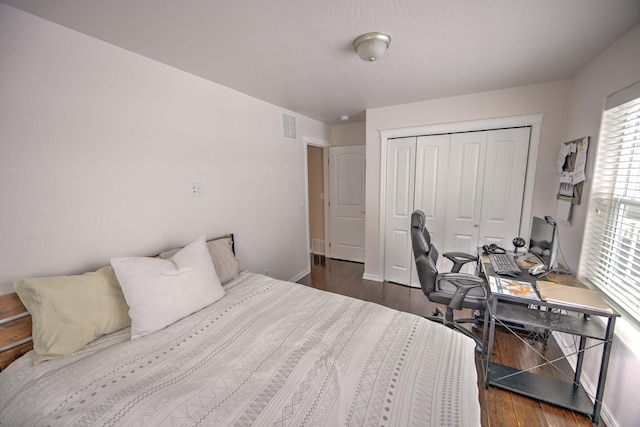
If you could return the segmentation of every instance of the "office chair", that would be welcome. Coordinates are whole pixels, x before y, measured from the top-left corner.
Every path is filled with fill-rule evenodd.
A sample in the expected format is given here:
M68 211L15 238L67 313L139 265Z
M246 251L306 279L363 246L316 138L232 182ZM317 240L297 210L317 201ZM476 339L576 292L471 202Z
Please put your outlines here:
M438 255L437 249L432 245L429 233L425 226L425 217L423 212L418 210L413 213L411 219L411 237L417 272L421 287L427 299L433 302L446 305L446 311L444 316L423 316L427 319L441 323L446 326L461 332L475 340L479 349L483 346L481 340L470 331L461 326L460 323L479 323L475 318L463 319L454 319L453 311L465 308L484 311L486 304L487 293L485 288L486 284L482 278L473 275L458 272L464 263L477 260L477 257L462 253L447 253L447 257L456 258L461 265L454 265L455 272L439 273L436 266Z

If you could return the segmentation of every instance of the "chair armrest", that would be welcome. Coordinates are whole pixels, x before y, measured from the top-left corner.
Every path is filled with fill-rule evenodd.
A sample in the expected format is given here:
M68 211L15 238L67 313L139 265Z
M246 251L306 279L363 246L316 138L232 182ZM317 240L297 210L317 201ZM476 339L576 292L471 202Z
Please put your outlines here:
M441 276L441 280L447 280L457 288L456 292L448 305L450 307L455 310L461 309L463 300L471 289L478 287L482 287L486 299L487 293L485 288L487 284L484 279L473 275L461 273L445 273Z
M478 262L478 257L467 253L461 252L448 252L441 255L450 260L454 263L451 272L458 273L463 265L469 262Z

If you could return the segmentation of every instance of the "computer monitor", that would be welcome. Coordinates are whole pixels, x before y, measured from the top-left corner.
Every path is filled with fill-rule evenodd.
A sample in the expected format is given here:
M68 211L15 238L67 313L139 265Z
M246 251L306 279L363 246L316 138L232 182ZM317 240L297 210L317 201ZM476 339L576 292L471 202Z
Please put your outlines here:
M529 252L533 254L540 259L542 263L546 266L546 271L557 271L558 267L558 234L554 219L548 216L544 219L533 216L529 245Z

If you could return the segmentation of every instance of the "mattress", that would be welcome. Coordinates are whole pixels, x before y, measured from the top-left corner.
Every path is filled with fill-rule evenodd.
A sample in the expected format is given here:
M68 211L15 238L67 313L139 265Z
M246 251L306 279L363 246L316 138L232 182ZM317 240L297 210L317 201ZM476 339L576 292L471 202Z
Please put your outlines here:
M226 294L224 298L160 331L131 341L129 328L101 337L70 356L33 366L31 354L24 355L0 374L0 426L228 426L479 426L480 422L474 342L466 336L417 316L359 300L252 273L245 272L225 286Z

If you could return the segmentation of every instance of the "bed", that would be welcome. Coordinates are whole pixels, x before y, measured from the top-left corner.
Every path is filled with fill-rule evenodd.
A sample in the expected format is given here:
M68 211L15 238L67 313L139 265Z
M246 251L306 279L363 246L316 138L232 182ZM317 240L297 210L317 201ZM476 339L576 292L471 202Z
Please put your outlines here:
M108 327L118 329L101 335L63 356L56 353L43 358L41 315L25 296L7 295L0 298L0 313L12 320L0 326L1 335L20 341L7 325L20 324L15 330L23 331L29 317L15 318L23 298L33 317L34 347L0 372L0 426L134 426L289 425L352 426L480 426L474 340L420 317L382 306L245 271L234 270L232 265L225 280L220 280L223 296L153 332L137 321L134 302L129 308L132 325L121 328L119 323ZM126 290L127 278L111 260L126 301L136 301ZM166 262L176 259L183 249L158 258ZM8 351L21 353L31 344L22 343ZM220 267L211 253L218 277L225 267ZM158 312L164 301L153 301ZM179 298L172 296L173 303L180 306ZM76 288L77 299L84 298Z

